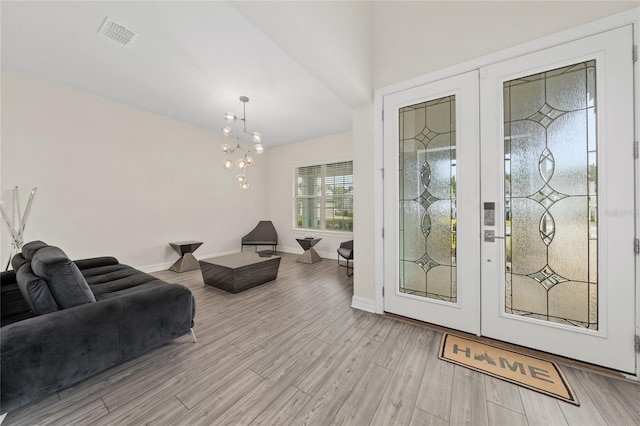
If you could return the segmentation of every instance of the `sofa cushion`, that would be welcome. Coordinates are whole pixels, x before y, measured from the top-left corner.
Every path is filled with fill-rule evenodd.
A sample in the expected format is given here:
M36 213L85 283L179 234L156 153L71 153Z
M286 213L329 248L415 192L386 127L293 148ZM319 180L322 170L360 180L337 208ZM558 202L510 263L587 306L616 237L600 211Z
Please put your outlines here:
M46 279L52 294L60 309L64 309L82 304L95 302L96 300L89 286L76 264L70 260L62 250L56 247L49 246L40 249L34 255L31 264L34 273L40 277Z
M36 240L23 245L22 250L22 256L29 261L32 260L35 253L42 248L48 247L48 244L38 240Z
M92 291L99 301L104 294L112 293L131 288L136 288L150 282L158 282L157 278L147 274L141 273L136 274L127 274L108 282L101 282L90 285ZM87 278L90 283L92 278ZM126 269L125 271L120 271L127 273Z
M18 271L16 275L16 279L20 290L24 298L35 315L40 315L60 310L54 299L46 280L34 274L29 263L25 263Z
M22 294L17 282L15 270L0 272L0 286L1 292L0 296L1 306L0 311L1 317L1 321L0 325L3 326L35 316Z
M98 257L85 259L75 260L74 263L76 264L86 277L83 270L94 268L113 265L117 265L119 264L118 260L114 257L110 256L105 256L103 257Z

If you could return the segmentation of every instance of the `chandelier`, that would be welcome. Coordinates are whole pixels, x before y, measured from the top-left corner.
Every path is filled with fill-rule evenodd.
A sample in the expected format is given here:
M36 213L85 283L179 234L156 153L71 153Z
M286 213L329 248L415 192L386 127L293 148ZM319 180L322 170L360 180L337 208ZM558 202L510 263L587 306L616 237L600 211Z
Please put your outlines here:
M222 150L229 155L222 165L225 169L230 170L236 167L240 172L236 177L241 188L245 190L249 188L249 184L246 175L246 171L253 163L253 159L249 154L253 152L260 155L264 150L262 143L262 135L257 132L248 132L246 126L246 104L250 99L245 96L240 96L239 100L243 103L243 113L242 118L238 118L234 113L227 112L224 117L225 121L229 123L234 123L238 119L242 121L243 125L241 132L235 134L232 128L227 126L222 129L223 135L236 138L236 145L234 146L226 143L222 145ZM241 136L249 138L253 144L252 148L247 148L241 144ZM232 155L238 151L239 157L234 161Z

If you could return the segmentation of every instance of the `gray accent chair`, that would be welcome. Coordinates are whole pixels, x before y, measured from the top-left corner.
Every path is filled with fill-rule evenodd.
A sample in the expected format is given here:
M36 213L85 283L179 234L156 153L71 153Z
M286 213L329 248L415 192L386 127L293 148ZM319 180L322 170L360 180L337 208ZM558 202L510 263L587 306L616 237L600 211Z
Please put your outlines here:
M272 246L272 250L273 254L276 254L276 248L278 241L278 235L276 229L271 221L260 221L255 228L241 239L241 251L243 251L244 246L255 246L255 250L257 251L257 247L265 245Z
M350 263L353 259L353 240L349 240L340 244L339 248L337 249L338 257L338 265L347 267L347 275L352 277L353 273L353 269L352 264L350 267ZM340 259L342 256L346 261L346 265L340 265ZM348 272L351 271L351 273Z

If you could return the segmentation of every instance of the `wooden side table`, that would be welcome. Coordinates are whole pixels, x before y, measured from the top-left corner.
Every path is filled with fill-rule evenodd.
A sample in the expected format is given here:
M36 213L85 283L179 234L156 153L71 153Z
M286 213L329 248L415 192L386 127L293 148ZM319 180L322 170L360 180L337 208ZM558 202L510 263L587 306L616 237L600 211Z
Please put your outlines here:
M203 242L197 241L183 241L179 242L173 242L168 244L181 256L170 268L170 270L180 273L199 269L199 265L198 260L191 254L204 243Z
M298 257L297 262L310 264L318 262L322 260L322 259L314 249L313 247L322 239L320 238L305 238L303 239L296 239L299 244L305 251L303 254Z

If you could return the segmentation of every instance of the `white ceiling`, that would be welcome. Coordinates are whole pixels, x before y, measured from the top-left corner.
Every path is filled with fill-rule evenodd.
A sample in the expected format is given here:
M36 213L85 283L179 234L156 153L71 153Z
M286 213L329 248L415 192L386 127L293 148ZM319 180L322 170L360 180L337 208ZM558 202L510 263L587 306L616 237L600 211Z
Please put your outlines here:
M198 126L217 131L226 124L221 117L227 110L242 115L242 104L238 99L242 94L250 98L247 108L247 129L262 133L265 147L284 144L351 130L351 108L254 25L230 3L225 1L185 2L57 2L1 2L1 63L57 82ZM97 33L107 16L139 34L127 48L101 36Z
M373 102L373 89L401 81L638 6L639 1L235 1L0 1L1 35L1 63L67 85L215 131L226 125L221 116L228 111L241 113L242 105L238 96L245 95L251 99L247 106L248 130L262 132L266 148L350 130L352 109ZM99 35L98 31L107 16L140 34L129 47L124 47Z

